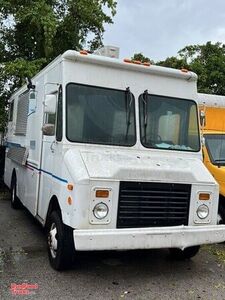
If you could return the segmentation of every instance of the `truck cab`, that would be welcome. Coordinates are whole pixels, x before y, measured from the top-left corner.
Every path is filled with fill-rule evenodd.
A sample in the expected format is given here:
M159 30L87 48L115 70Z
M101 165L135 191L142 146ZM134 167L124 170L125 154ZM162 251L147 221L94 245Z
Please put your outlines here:
M59 270L70 264L77 251L112 250L167 248L178 257L189 258L195 255L202 244L221 242L225 240L225 225L217 225L217 219L219 188L215 180L204 165L202 159L197 101L197 75L186 70L176 70L128 60L123 60L68 50L30 80L32 88L22 87L11 96L12 116L8 124L6 159L4 180L11 190L11 199L12 207L17 208L20 201L47 230L48 252L52 267Z

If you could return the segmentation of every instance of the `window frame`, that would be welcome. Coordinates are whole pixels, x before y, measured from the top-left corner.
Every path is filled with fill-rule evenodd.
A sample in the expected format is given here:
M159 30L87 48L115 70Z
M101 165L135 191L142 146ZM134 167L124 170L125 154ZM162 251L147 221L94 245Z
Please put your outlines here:
M65 96L66 94L65 103L65 122L66 138L69 142L73 143L82 144L99 145L106 146L112 146L110 147L118 146L123 147L130 148L135 146L137 142L137 130L136 125L137 127L136 116L136 102L134 94L131 91L131 94L133 98L134 112L134 138L135 136L134 143L131 145L115 144L111 144L94 142L90 142L74 141L68 138L68 111L67 106L68 100L67 102L68 94L68 86L71 85L75 85L79 86L95 88L107 90L117 91L126 93L126 90L112 88L100 86L84 84L75 82L70 82L66 84L65 89Z
M57 110L55 124L55 137L57 142L61 142L63 138L63 92L62 85L60 85L58 89L57 98ZM59 126L59 119L60 117L61 125L62 126ZM60 115L59 113L60 110ZM61 100L60 98L61 96Z
M142 100L140 99L144 92L143 93L139 95L138 100L139 119L139 126L140 138L140 142L143 147L147 149L159 150L168 151L178 151L192 153L197 153L201 151L200 133L199 122L199 117L197 103L192 99L183 98L177 97L168 96L156 94L148 93L149 101L148 99L149 103L151 101L150 98L151 96L158 97L162 97L166 99L171 99L181 101L187 101L191 102L195 105L196 109L197 123L198 136L199 146L198 150L192 150L180 149L164 148L152 147L148 147L143 143L142 126L141 122L143 118L142 114L141 113L140 104ZM189 114L190 116L190 111Z
M225 166L225 161L224 163L218 162L215 161L213 157L209 146L208 147L208 142L207 137L210 137L208 136L213 137L219 135L223 135L225 138L225 134L214 133L210 134L212 133L205 133L207 134L203 134L203 135L205 139L205 145L210 161L213 165L218 166Z

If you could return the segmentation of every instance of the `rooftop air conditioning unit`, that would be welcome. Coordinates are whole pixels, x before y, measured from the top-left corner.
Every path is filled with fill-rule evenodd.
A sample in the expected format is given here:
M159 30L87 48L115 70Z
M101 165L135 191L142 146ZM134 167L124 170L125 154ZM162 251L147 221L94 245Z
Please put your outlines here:
M104 56L112 58L119 58L119 47L113 46L102 46L104 47L97 49L98 50L94 51L94 54L102 56Z

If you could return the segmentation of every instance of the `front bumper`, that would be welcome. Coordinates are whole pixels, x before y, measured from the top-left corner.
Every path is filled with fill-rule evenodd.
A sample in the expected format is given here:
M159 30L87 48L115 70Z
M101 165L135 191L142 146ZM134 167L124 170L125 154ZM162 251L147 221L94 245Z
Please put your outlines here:
M225 225L214 225L208 226L185 226L148 228L126 229L107 229L85 230L74 230L74 237L75 249L80 251L101 250L118 250L141 249L166 248L177 248L184 249L191 246L216 243L225 241Z

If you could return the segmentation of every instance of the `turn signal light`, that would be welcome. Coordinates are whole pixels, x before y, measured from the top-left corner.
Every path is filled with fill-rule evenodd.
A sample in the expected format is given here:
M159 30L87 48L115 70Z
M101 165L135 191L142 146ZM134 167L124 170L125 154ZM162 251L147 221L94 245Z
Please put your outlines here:
M88 55L88 52L85 50L81 50L80 53L82 55Z
M109 191L107 190L97 190L96 193L96 198L108 198L109 196Z
M132 62L135 64L141 65L142 64L141 61L135 60Z
M199 200L204 200L205 201L210 200L210 194L206 193L200 193L199 196Z
M150 62L145 62L141 64L145 66L150 66L151 65Z
M125 58L124 61L126 63L132 63L132 60L130 59Z
M147 62L142 63L141 61L128 59L129 58L125 58L123 61L126 63L134 64L138 65L147 66L149 67L151 65L149 64L151 63Z

